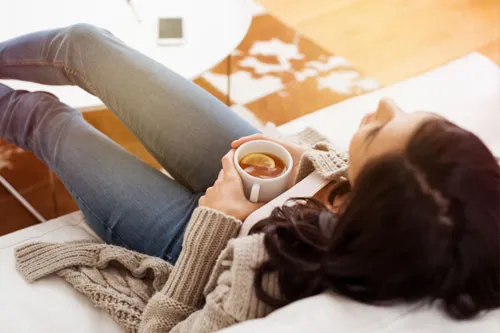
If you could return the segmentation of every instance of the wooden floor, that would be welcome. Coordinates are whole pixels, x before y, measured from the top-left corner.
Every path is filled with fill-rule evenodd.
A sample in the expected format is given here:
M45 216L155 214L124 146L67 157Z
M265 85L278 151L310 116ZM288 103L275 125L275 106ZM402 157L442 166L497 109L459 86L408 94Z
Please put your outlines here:
M271 13L290 25L323 47L349 59L355 66L365 74L376 78L384 85L392 84L424 72L471 52L478 51L500 64L500 0L258 0Z

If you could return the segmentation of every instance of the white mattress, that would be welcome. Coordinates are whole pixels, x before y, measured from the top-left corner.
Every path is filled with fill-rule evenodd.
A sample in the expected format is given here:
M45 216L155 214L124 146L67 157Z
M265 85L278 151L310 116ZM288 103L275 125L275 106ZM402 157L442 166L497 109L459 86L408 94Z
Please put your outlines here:
M295 132L307 125L315 128L324 134L340 147L347 147L348 141L363 114L376 108L378 100L384 96L392 97L406 110L424 109L438 112L476 133L497 153L500 146L500 132L496 128L500 122L500 68L479 54L474 53L421 76L375 92L337 104L282 126L280 130L287 133ZM44 332L59 333L101 332L112 333L123 331L104 312L94 309L86 299L56 277L47 278L33 284L28 284L16 273L13 250L17 246L28 241L46 241L53 242L97 238L86 225L80 213L76 213L0 237L0 331L12 333L40 333Z
M44 279L32 285L26 283L16 271L13 250L16 246L29 241L39 241L56 242L83 239L98 239L86 224L81 213L77 212L22 230L0 237L0 332L5 333L85 333L95 332L118 333L124 332L105 312L95 309L86 298L55 276Z

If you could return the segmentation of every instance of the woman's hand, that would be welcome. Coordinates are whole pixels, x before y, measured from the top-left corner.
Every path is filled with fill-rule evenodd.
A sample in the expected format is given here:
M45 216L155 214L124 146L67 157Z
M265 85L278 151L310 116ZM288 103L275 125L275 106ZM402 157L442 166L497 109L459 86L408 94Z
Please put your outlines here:
M291 176L291 182L295 179L298 172L299 163L302 156L307 149L307 147L302 146L280 140L275 139L271 138L259 133L260 134L256 134L249 136L243 137L239 139L232 142L231 147L234 149L236 149L243 144L250 141L259 140L265 140L273 142L278 144L282 146L289 152L292 157L293 161Z
M261 204L250 202L245 196L242 181L234 165L234 150L232 150L222 158L222 163L223 169L221 170L217 179L212 187L208 188L204 196L199 199L199 206L204 207L212 208L243 221L254 211L262 206Z

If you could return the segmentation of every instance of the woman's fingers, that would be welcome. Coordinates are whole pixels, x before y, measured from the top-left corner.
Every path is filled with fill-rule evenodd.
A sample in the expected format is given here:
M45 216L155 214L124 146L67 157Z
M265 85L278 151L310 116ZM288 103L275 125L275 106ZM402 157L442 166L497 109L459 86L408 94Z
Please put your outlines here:
M257 133L249 136L243 137L232 142L231 147L234 149L236 149L243 144L250 141L257 140L265 139L270 141L274 141L272 140L270 140L262 134L261 133Z
M224 176L238 176L237 170L236 170L233 159L234 159L234 151L232 148L222 159L222 165L224 173Z
M215 182L214 181L214 186L218 185L219 184L224 181L224 171L225 170L221 169Z

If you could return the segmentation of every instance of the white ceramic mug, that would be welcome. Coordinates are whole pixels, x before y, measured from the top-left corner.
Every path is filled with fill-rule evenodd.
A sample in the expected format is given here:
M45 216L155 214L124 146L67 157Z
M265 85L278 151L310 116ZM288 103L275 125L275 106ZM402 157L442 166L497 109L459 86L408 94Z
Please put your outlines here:
M251 202L267 202L273 199L286 190L289 183L293 162L291 155L285 148L278 144L270 141L262 140L255 140L242 144L236 151L234 155L234 163L239 174L243 182L245 195ZM278 177L266 179L255 177L249 174L242 169L239 163L240 159L251 153L266 153L271 154L281 159L286 166L286 170L280 175Z

